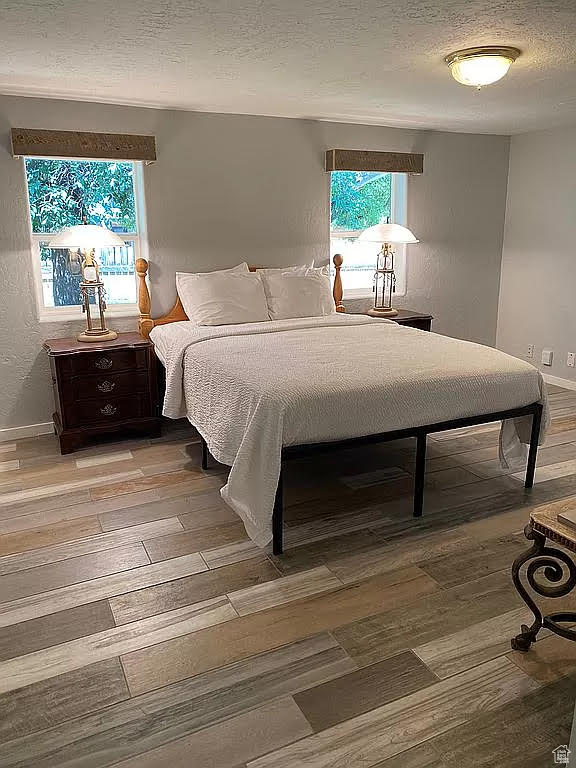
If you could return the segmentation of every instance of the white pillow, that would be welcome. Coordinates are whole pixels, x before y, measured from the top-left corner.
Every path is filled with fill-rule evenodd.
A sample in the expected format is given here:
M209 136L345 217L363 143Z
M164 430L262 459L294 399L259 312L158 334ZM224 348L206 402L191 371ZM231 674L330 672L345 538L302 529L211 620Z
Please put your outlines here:
M329 265L325 265L320 267L314 267L313 261L312 264L307 267L306 274L313 274L324 275L329 277L330 273L330 269Z
M248 271L222 271L218 272L187 275L185 280L177 280L178 294L189 319L197 325L221 325L268 321L269 319L266 299L262 283L258 276Z
M275 268L258 268L257 271L260 276L272 274L288 273L305 274L315 266L313 261L307 264L306 264Z
M275 320L302 317L322 316L332 314L335 310L329 275L323 269L313 270L309 268L305 274L286 272L267 274L261 276L265 291L270 319Z
M225 274L238 272L245 273L249 272L249 268L247 263L243 262L231 268L211 272L199 273L176 272L176 277L177 289L179 283L189 278L193 278L199 275L212 274Z

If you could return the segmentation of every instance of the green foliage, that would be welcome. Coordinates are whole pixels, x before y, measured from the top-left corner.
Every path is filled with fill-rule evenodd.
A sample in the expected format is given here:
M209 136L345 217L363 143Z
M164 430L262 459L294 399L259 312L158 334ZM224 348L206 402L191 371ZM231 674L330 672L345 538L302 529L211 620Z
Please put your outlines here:
M133 168L132 163L26 158L26 168L32 225L34 233L54 233L67 226L81 223L84 211L90 224L103 224L116 231L136 232L136 220L133 181Z
M337 171L331 173L331 230L361 230L385 221L391 214L391 173Z
M74 160L26 158L26 169L31 219L34 233L55 233L67 226L80 224L85 214L88 223L106 226L118 232L137 232L132 163ZM54 306L68 306L80 303L80 275L71 273L68 250L50 249L41 247L41 260L47 265L50 261L53 280L53 296Z

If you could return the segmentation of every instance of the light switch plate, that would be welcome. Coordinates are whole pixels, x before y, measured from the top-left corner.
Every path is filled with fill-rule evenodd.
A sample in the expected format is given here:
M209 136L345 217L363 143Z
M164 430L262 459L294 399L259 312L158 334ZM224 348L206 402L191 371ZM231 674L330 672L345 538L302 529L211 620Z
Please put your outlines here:
M552 365L553 355L553 351L544 349L542 352L541 361L542 364L546 366L550 366Z

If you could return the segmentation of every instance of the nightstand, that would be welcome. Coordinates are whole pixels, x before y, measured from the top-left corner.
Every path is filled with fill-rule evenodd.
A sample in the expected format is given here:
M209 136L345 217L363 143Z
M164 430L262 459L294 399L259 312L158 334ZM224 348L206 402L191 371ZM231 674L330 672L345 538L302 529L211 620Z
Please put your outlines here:
M388 318L402 325L426 331L431 331L431 327L433 316L428 314L424 314L405 309L398 309L398 315Z
M53 416L56 433L59 437L62 455L80 449L88 439L107 434L143 433L155 436L160 435L160 419L158 413L155 361L152 344L135 332L119 334L117 340L100 343L83 343L71 338L47 340L43 346L49 355L56 410Z

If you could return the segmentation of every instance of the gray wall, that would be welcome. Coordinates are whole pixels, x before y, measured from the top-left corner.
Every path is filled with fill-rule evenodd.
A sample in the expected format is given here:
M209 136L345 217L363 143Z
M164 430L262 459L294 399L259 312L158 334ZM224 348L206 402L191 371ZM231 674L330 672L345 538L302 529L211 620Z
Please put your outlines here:
M41 348L42 339L74 334L82 323L38 324L30 265L30 244L23 161L10 157L8 132L11 126L108 132L149 133L157 136L158 162L145 169L145 179L154 312L168 309L174 297L173 273L177 269L201 270L230 266L242 260L273 266L329 257L329 177L323 170L323 150L335 147L424 152L425 175L410 178L408 188L408 223L422 242L408 252L407 294L397 304L434 314L436 331L490 344L495 342L500 266L506 192L509 141L508 137L417 131L311 121L131 108L87 103L0 97L0 361L1 369L0 428L50 421L52 400L47 363ZM119 329L135 328L135 321L126 320L113 323Z
M518 357L526 357L528 345L534 344L536 348L533 362L547 373L576 382L576 369L567 367L566 360L568 351L576 352L576 131L575 127L513 136L511 142L505 235L503 251L497 342L498 347ZM554 349L553 367L540 366L542 348Z

